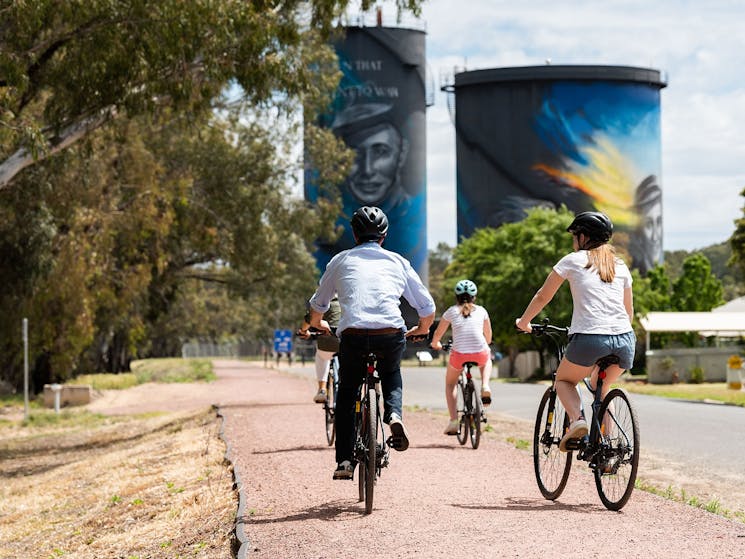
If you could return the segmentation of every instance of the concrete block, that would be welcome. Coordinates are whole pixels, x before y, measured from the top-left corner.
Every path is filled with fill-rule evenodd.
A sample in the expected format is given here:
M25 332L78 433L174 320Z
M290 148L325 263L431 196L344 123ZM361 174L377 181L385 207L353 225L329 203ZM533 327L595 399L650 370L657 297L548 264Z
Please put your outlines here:
M91 399L92 389L90 385L63 385L60 394L60 406L71 406L84 405L90 403ZM43 396L44 406L50 408L54 408L54 392L49 384L44 384Z

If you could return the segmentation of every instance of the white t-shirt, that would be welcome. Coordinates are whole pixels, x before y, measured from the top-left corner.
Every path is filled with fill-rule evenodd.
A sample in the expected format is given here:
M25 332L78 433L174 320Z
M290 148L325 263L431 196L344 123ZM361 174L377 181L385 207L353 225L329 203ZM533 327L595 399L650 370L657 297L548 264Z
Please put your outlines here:
M478 353L489 348L484 335L484 323L488 318L487 310L483 307L475 304L468 318L463 316L459 305L454 305L450 307L443 313L442 318L451 323L453 339L452 349L457 352L462 353Z
M624 290L632 285L631 273L625 263L620 259L616 259L614 280L610 283L603 282L595 269L586 267L588 260L587 251L581 250L569 254L561 259L553 268L557 274L568 281L573 298L573 313L570 328L570 333L602 334L611 335L627 333L633 330L624 303Z

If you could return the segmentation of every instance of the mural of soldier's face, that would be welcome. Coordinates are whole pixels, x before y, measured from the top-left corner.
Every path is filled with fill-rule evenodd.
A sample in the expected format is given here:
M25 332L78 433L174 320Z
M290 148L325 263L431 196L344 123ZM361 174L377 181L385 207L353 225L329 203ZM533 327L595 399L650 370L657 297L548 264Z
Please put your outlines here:
M397 184L398 175L403 159L403 145L401 135L392 125L387 124L360 131L350 138L348 144L357 151L348 183L350 191L362 203L369 205L374 205L386 197Z

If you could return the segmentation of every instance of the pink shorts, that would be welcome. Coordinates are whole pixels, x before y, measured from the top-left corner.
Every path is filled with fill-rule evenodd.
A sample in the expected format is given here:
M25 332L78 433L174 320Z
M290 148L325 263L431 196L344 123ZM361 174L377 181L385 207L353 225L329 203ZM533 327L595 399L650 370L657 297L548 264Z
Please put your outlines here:
M491 353L489 349L486 349L477 353L460 353L455 351L451 351L449 361L450 365L459 370L463 369L465 362L476 362L479 367L484 366L491 357Z

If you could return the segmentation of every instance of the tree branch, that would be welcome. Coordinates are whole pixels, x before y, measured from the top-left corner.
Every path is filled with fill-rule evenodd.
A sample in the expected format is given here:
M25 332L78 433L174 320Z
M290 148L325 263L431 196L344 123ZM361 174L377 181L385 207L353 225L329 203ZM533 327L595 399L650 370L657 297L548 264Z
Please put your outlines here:
M84 137L88 133L104 124L115 116L117 111L115 107L109 107L100 111L95 115L83 118L78 121L67 126L58 135L50 136L47 140L44 152L35 156L27 147L21 147L0 164L0 190L6 188L17 174L27 167L39 161L47 158L65 149Z

